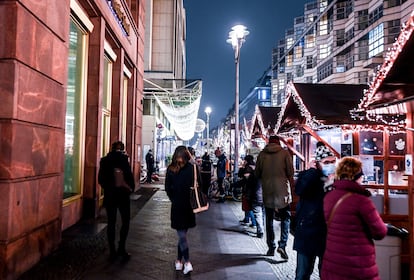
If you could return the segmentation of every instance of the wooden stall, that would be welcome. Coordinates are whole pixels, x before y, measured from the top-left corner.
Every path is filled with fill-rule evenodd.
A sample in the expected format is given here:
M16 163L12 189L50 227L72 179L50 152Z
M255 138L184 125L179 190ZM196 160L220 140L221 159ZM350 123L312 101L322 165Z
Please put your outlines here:
M402 262L408 264L408 270L410 279L414 279L414 235L413 210L414 202L413 189L414 181L412 165L412 159L414 152L414 112L414 68L413 64L414 58L414 10L410 18L403 28L398 38L391 49L386 53L384 62L378 71L368 91L366 91L363 98L356 109L351 113L356 117L366 120L371 120L380 121L403 129L405 133L405 138L388 138L388 146L401 145L403 140L406 144L398 157L390 153L388 162L384 162L384 166L388 168L388 177L384 176L385 181L383 186L384 200L385 220L391 220L408 228L409 233L409 237L403 245L403 255ZM400 170L403 184L394 187L395 180L389 176L393 172L395 166ZM402 215L392 215L392 208L397 204L404 207ZM404 195L404 199L392 202L391 193L400 193L400 195Z
M287 88L287 99L282 108L276 126L277 134L295 138L295 147L305 156L305 162L309 161L313 156L317 141L323 141L338 158L345 156L357 156L363 161L364 171L364 182L373 194L372 199L384 221L400 227L410 228L411 203L408 197L408 187L404 164L405 156L408 150L408 141L405 129L405 114L387 115L387 121L381 118L362 118L356 115L351 116L350 111L356 108L364 97L368 89L368 85L324 84L306 84L290 83ZM406 266L410 261L411 253L408 244L408 240L403 240L401 263ZM298 170L306 169L306 164L296 160L296 166Z

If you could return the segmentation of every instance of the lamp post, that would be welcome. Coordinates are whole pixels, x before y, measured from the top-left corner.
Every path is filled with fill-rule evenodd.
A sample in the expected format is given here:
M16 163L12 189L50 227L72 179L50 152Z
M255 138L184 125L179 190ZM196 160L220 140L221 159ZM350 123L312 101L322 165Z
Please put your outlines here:
M232 27L229 33L229 38L227 39L227 43L230 43L235 53L236 82L235 89L235 127L234 160L235 160L234 165L234 174L233 179L236 180L238 171L239 146L239 73L240 51L242 45L245 41L245 39L249 32L245 26L241 25L237 25Z
M209 117L212 111L211 107L207 107L206 106L205 111L207 117L206 121L206 125L207 133L206 131L207 143L207 154L210 154L209 149L210 145L209 140Z

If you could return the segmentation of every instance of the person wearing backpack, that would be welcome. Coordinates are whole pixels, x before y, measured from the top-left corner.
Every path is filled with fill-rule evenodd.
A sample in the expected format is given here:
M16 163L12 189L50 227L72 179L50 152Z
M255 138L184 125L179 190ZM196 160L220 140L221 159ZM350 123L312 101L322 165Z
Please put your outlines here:
M100 160L100 165L98 173L98 182L104 190L104 197L103 204L106 210L108 223L107 228L107 234L110 253L109 257L111 261L115 260L118 255L125 261L129 259L130 255L126 250L125 246L129 230L130 220L130 193L134 191L135 187L135 184L128 157L125 151L125 145L120 141L112 143L112 148L110 152ZM115 243L116 219L118 209L120 213L122 223L120 231L118 250L116 250ZM117 179L116 172L121 173L124 177L122 181ZM117 186L117 181L121 181L125 182L125 185Z

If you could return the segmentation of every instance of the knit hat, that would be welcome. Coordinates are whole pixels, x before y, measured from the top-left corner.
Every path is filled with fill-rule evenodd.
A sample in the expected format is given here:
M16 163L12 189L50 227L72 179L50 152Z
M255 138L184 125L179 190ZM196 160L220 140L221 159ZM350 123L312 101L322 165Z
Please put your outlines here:
M318 162L319 161L327 157L334 156L332 152L330 151L328 147L325 146L322 142L318 142L315 154L315 158Z

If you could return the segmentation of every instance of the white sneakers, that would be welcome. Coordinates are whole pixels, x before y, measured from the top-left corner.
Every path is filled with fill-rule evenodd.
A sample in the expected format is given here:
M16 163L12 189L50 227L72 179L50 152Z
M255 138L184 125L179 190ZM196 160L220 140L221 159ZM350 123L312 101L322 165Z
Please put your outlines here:
M193 272L193 268L191 263L190 262L186 262L184 265L184 269L183 271L184 275L185 275L191 272L192 270Z
M180 261L176 260L175 263L175 269L176 271L180 271L183 270L183 272L185 275L189 273L194 270L193 269L192 264L189 262L184 263L184 264Z
M180 261L176 260L175 263L175 267L176 271L181 271L183 268L183 263Z

